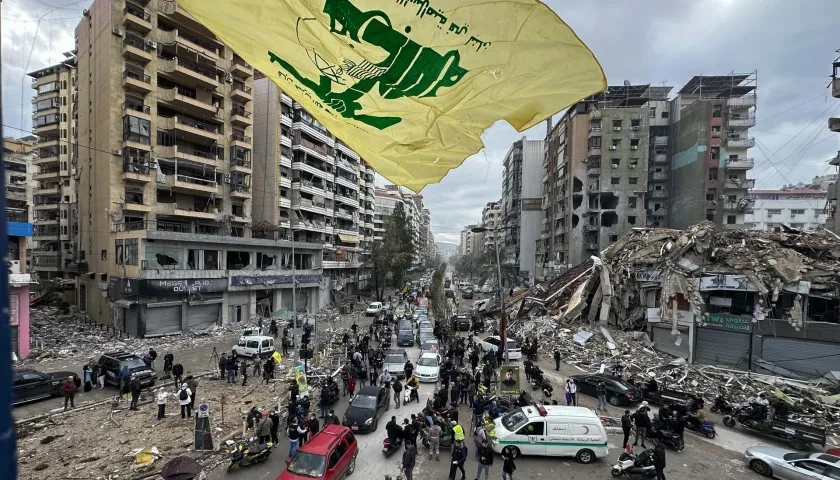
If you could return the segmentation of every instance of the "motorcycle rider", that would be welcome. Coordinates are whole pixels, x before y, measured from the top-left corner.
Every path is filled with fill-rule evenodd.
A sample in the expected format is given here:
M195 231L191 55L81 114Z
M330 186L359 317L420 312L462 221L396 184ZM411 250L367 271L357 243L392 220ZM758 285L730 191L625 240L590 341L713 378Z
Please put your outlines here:
M762 420L766 419L769 403L764 392L761 392L751 403L753 407L753 418L757 420Z
M386 387L384 388L389 388L392 380L392 378L390 374L387 370L383 370L381 374L379 375L378 380L379 386Z
M687 419L690 424L695 428L699 428L706 420L705 414L703 410L698 410L689 414Z
M406 360L404 367L405 377L408 378L412 377L413 375L414 368L410 360Z
M676 410L672 412L672 415L668 419L668 429L675 433L675 434L679 435L679 447L678 451L684 451L685 446L684 439L684 432L686 425L686 421ZM702 414L702 409L695 413L698 415Z
M419 404L419 396L418 392L419 386L419 380L413 374L406 383L408 389L409 387L410 391L409 401L414 400Z
M403 432L402 428L398 424L395 416L392 416L390 421L386 425L386 432L388 438L392 443L396 441L400 438L402 438Z

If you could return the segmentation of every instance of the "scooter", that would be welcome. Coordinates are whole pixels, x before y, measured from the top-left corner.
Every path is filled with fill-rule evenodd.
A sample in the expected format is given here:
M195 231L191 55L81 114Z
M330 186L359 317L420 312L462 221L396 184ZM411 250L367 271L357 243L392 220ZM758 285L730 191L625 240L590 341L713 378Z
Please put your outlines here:
M403 443L401 437L395 440L391 440L391 439L387 437L383 442L383 446L382 451L383 455L387 458L391 456L395 452L401 449Z
M703 435L710 439L714 439L716 436L715 423L706 421L696 423L686 422L686 429L693 432Z
M709 410L712 412L721 412L726 414L730 414L736 410L740 405L736 403L731 402L725 398L721 395L718 395L714 400L712 405Z
M414 399L418 399L417 400L419 404L419 397L417 393L417 388L406 386L404 390L403 401L403 405L406 405Z
M616 464L612 466L611 475L615 477L648 478L655 478L656 474L653 462L653 450L649 449L644 451L637 456L630 452L625 451L620 455Z
M244 467L265 461L270 456L273 444L271 442L265 443L260 443L255 441L255 437L252 437L249 441L245 442L234 443L234 448L229 452L230 458L227 471L232 471L236 466Z

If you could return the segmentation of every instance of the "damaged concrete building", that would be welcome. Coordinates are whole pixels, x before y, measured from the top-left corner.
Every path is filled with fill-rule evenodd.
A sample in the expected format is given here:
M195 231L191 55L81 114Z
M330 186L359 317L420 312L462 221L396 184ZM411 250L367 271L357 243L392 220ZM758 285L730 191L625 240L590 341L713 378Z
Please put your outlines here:
M510 303L512 316L519 319L546 313L558 319L560 324L579 324L610 325L625 330L647 331L657 349L690 362L779 375L795 379L827 377L840 368L840 238L828 232L808 232L787 228L779 232L729 230L707 221L682 230L637 228L629 232L589 262L581 264L549 282L541 284Z

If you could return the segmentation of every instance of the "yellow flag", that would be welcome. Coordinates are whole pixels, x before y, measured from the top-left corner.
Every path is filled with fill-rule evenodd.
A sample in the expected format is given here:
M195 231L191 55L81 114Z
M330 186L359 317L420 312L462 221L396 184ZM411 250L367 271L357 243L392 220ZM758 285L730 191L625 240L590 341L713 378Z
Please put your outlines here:
M441 178L483 147L480 134L501 118L520 132L607 86L603 71L591 51L549 7L535 0L505 0L494 2L471 0L397 0L392 2L367 0L177 0L180 5L232 49L270 79L391 182L417 191Z
M276 351L272 354L272 358L278 363L280 363L282 362L282 358L281 354L277 351Z

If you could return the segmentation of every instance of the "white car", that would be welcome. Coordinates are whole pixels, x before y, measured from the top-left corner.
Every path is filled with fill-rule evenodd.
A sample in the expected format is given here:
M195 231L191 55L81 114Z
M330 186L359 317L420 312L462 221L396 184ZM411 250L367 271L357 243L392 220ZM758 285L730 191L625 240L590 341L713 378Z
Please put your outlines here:
M373 316L377 315L382 312L384 308L382 302L373 302L369 304L366 310L366 316Z
M748 448L745 452L746 465L752 470L761 475L786 480L812 479L817 480L831 480L840 478L840 457L822 453L796 452L768 445L761 445Z
M414 373L420 382L437 382L439 377L440 356L435 353L423 353L417 362Z
M497 352L501 342L499 336L488 336L480 342L481 348L486 352L490 351ZM508 339L506 348L507 350L507 355L510 360L517 360L521 359L521 350L513 339Z

